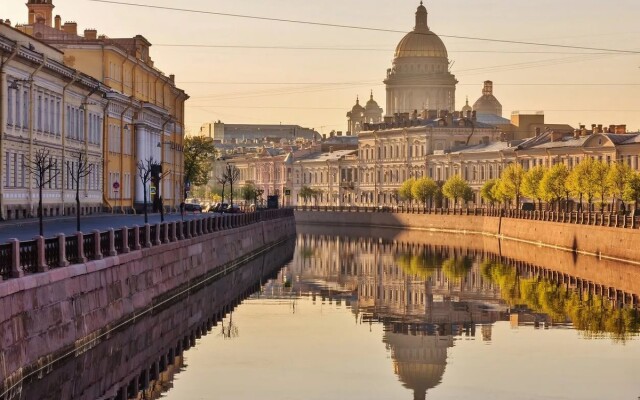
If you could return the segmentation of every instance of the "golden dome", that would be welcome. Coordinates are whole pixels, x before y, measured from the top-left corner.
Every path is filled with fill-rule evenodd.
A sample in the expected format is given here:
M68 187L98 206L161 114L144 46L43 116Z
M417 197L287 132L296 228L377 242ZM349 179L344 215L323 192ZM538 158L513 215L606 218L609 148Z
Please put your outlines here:
M416 24L414 30L406 35L399 43L395 52L395 58L408 57L437 57L448 58L446 47L440 38L428 28L427 19L428 14L426 9L421 3L416 12Z

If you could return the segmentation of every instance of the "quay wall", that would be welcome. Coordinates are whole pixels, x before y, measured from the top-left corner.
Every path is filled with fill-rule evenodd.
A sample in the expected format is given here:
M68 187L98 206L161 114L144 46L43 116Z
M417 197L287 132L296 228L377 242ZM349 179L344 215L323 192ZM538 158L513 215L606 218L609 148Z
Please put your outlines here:
M490 236L573 252L580 254L593 255L600 258L640 264L640 230L636 229L576 224L494 216L470 215L455 215L383 212L314 211L295 210L295 216L297 224L316 224L333 227L338 234L341 227L395 228L426 231L470 234Z
M295 234L295 221L290 213L283 212L279 217L212 232L102 258L0 282L0 381L2 392L17 386L27 376L51 365L58 360L83 351L100 337L133 319L138 318L153 310L154 304L159 304L204 279L226 274L226 270L235 262L257 253Z

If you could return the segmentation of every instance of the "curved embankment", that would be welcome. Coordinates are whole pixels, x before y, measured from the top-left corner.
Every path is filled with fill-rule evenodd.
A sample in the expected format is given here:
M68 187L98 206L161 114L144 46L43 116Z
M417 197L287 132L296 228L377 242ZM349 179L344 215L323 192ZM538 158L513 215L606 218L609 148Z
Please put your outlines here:
M19 388L23 378L51 366L62 358L80 354L95 345L98 339L131 320L139 317L171 298L207 280L226 275L240 263L295 234L295 221L289 210L283 210L280 217L129 252L11 280L0 282L0 385L0 399Z
M296 224L317 224L336 227L367 227L372 228L381 227L481 235L490 236L564 250L580 254L592 255L601 258L640 264L640 229L619 228L499 217L464 215L446 215L399 213L316 211L295 211Z

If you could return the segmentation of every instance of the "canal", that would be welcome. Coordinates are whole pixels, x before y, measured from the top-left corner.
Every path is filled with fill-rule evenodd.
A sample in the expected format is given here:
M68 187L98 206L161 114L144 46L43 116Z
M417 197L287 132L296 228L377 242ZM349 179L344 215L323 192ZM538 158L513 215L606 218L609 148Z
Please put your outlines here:
M386 230L344 229L340 236L328 235L320 228L299 227L296 239L251 262L243 283L247 288L235 303L213 320L207 317L216 310L206 310L207 299L216 293L215 283L166 308L142 319L42 376L25 383L14 398L32 399L93 398L194 400L199 399L466 399L637 399L640 395L637 362L640 358L638 292L635 286L640 280L640 267L524 245L507 244L478 236L414 233ZM136 380L124 382L115 378L117 370L133 370ZM193 326L193 320L203 320L202 329L179 332L180 327Z

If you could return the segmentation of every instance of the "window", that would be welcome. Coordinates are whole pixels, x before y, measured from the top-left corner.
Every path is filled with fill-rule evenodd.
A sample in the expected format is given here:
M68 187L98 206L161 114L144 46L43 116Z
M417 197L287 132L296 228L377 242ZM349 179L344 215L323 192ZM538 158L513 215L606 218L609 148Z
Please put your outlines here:
M13 111L14 102L13 97L13 90L8 88L7 93L8 112L7 119L7 125L8 125L12 126L14 122Z

